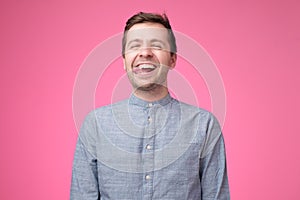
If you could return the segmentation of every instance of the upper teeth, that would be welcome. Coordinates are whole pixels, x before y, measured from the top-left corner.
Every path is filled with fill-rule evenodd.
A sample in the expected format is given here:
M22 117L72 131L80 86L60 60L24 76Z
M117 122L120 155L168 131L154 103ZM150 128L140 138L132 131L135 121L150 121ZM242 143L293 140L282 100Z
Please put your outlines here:
M142 64L138 66L140 70L141 69L153 69L156 67L150 64Z

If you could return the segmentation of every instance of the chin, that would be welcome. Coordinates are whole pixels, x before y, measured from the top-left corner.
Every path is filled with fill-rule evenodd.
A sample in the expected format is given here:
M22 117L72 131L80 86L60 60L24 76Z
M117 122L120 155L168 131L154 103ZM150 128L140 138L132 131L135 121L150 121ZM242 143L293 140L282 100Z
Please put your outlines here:
M161 85L154 83L149 83L147 84L141 85L137 87L137 90L144 91L150 91L155 89Z

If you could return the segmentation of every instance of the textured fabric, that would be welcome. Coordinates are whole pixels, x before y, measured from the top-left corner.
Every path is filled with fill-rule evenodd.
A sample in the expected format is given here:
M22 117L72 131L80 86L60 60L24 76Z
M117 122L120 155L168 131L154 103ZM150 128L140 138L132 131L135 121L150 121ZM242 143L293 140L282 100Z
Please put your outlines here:
M132 95L128 100L96 109L87 116L81 128L74 157L71 191L71 200L94 200L98 199L105 200L120 200L124 199L137 200L155 199L160 200L182 200L189 199L196 200L230 199L226 168L226 164L224 142L219 124L212 114L199 108L180 102L168 95L159 101L150 103L142 100Z

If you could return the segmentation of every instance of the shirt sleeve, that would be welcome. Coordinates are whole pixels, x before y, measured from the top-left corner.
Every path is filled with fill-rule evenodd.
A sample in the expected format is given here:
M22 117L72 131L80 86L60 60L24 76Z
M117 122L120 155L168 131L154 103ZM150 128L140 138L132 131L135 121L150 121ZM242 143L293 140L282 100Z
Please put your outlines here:
M95 114L91 113L86 118L80 130L80 132L76 146L73 163L72 174L70 197L71 200L96 200L100 199L100 196L98 184L97 161L95 152L95 148L93 137L95 137L97 133L95 118Z
M211 118L208 123L207 131L206 136L206 140L204 146L204 148L201 153L200 160L200 178L202 193L202 200L229 200L230 198L229 188L228 181L226 163L226 155L224 141L221 130L216 118L212 117Z

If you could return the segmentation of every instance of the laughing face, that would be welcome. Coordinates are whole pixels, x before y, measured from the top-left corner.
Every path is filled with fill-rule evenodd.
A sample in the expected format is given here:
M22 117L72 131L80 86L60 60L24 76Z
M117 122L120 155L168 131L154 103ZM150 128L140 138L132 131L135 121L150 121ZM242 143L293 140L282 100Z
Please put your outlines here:
M139 23L131 27L127 33L124 60L124 66L130 81L134 89L146 91L162 86L166 87L167 76L169 69L175 68L176 60L176 54L171 55L170 48L168 30L162 25L158 23Z

